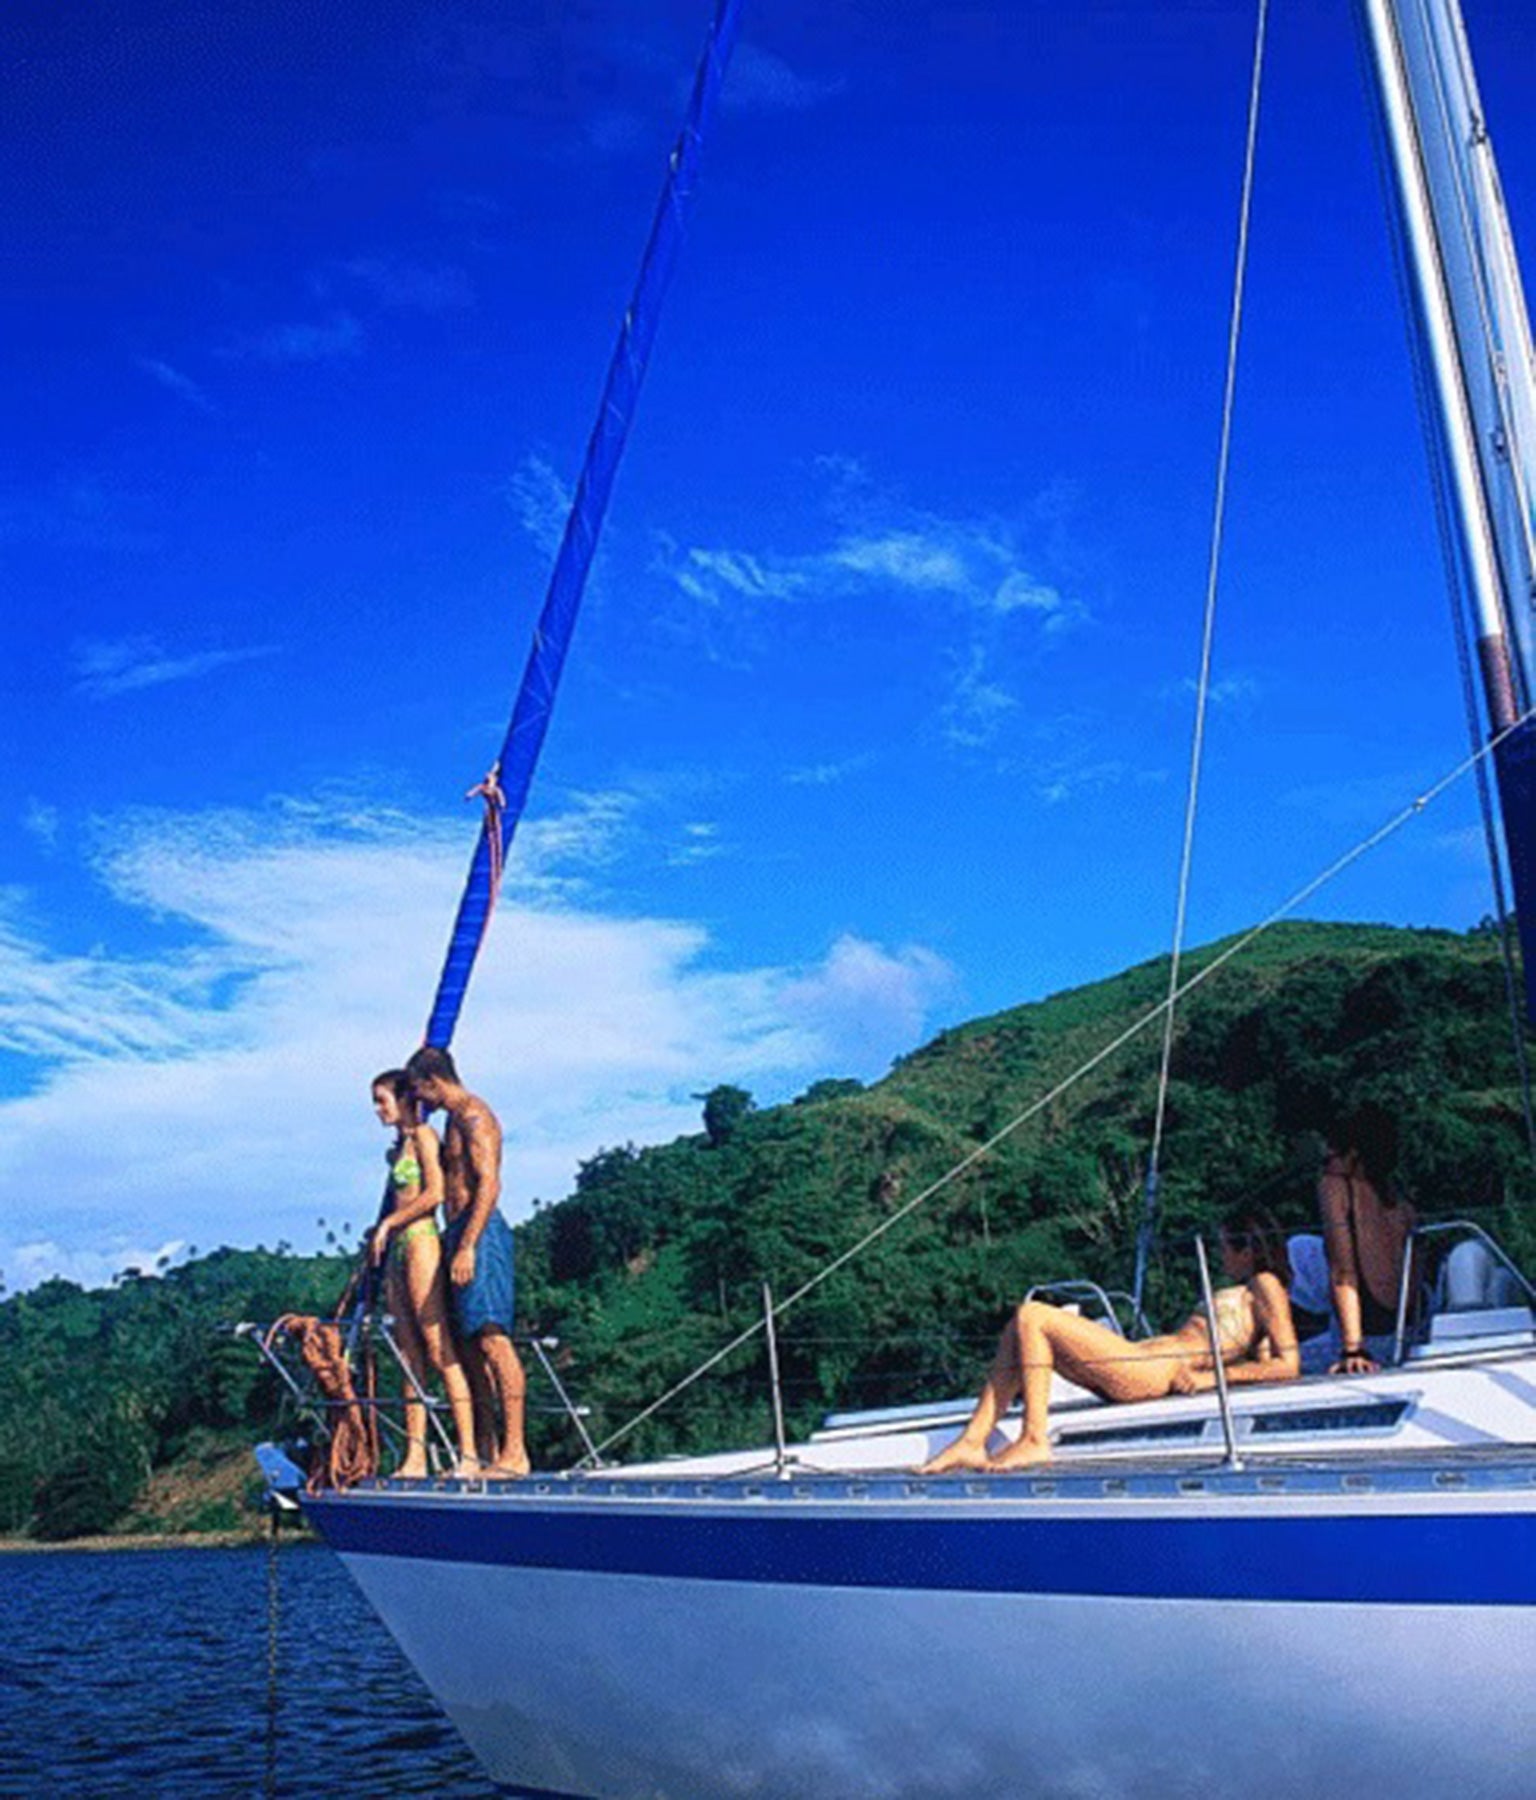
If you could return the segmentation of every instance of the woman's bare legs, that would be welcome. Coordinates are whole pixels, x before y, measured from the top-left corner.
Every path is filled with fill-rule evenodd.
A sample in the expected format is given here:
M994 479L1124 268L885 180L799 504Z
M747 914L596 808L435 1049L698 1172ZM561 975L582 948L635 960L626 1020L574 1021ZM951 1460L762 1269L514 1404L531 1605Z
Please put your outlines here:
M1020 1392L1020 1362L1017 1314L1003 1328L993 1362L972 1415L960 1437L920 1467L920 1474L940 1474L956 1469L984 1469L988 1462L987 1444L998 1422Z
M442 1261L437 1237L425 1235L404 1245L403 1249L411 1312L427 1359L442 1379L452 1413L456 1440L459 1447L458 1472L466 1475L479 1473L472 1396L449 1322Z
M1016 1469L1049 1459L1048 1408L1052 1373L1057 1369L1070 1380L1112 1401L1154 1398L1169 1392L1175 1374L1190 1352L1167 1338L1131 1343L1106 1326L1045 1302L1022 1303L1002 1333L997 1356L972 1416L960 1438L923 1466L922 1473L941 1473L954 1468ZM1022 1392L1024 1420L1019 1438L995 1458L987 1457L986 1442L1014 1397Z
M401 1268L401 1252L392 1254L386 1278L386 1303L393 1318L396 1345L409 1376L405 1384L404 1411L407 1444L406 1455L394 1474L401 1479L423 1479L429 1472L426 1455L427 1410L416 1389L424 1390L429 1377L427 1351L417 1321L407 1276Z

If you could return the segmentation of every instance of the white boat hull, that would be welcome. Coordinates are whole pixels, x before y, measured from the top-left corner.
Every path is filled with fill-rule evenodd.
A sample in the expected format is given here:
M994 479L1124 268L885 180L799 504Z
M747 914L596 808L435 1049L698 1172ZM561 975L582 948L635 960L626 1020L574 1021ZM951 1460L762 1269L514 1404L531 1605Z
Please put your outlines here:
M545 1493L369 1492L324 1498L312 1512L491 1777L510 1791L611 1800L720 1800L745 1795L825 1799L1227 1796L1238 1780L1274 1797L1336 1794L1526 1800L1536 1759L1536 1466L1518 1459L1494 1485L1421 1469L1370 1493L1346 1490L1347 1475L1297 1472L1284 1492L1259 1491L1273 1476L1145 1476L1074 1498L1035 1481L928 1482L642 1483L549 1484Z

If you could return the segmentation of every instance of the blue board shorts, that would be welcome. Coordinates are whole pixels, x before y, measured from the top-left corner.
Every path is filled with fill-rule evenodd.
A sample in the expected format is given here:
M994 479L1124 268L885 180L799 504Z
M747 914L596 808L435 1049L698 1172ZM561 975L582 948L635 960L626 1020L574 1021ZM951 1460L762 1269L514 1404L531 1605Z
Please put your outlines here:
M498 1210L493 1212L475 1246L475 1272L470 1282L460 1287L451 1279L451 1262L470 1219L468 1211L451 1220L442 1231L441 1243L455 1331L463 1339L494 1327L510 1335L513 1326L515 1286L513 1233Z

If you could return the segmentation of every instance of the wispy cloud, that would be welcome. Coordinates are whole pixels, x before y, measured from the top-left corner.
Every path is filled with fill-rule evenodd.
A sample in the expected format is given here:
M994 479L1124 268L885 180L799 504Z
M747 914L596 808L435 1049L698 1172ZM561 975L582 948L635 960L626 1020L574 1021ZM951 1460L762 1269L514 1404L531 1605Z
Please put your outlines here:
M338 263L339 272L362 288L378 305L395 310L441 313L464 309L474 303L474 289L467 271L455 265L426 265L395 257L358 257Z
M522 528L540 550L552 556L558 549L569 512L573 495L547 460L535 453L524 458L509 483L511 497Z
M670 848L667 854L669 866L685 867L716 859L725 853L725 846L721 839L718 826L708 821L694 821L683 824L681 841Z
M138 814L103 821L98 875L109 895L167 933L160 953L62 955L23 928L15 904L0 916L0 1047L32 1062L33 1090L0 1103L0 1186L11 1196L0 1231L0 1264L13 1286L53 1272L108 1273L173 1242L313 1241L316 1191L338 1217L364 1219L375 1205L379 1138L366 1104L366 1079L416 1042L468 853L464 823L325 799L248 813ZM519 843L457 1045L467 1072L508 1119L507 1190L511 1212L568 1192L577 1163L604 1143L658 1141L697 1127L696 1092L723 1079L782 1092L822 1072L874 1075L915 1041L951 973L934 953L844 938L803 966L727 968L701 925L609 912L586 889L629 814L623 796L590 796L571 816L538 820ZM691 842L712 844L712 831L696 820Z
M145 357L137 359L137 366L161 385L196 410L209 414L217 411L215 404L205 391L189 376L162 360Z
M23 810L21 821L23 828L47 851L51 852L58 847L61 819L58 808L33 796L28 799Z
M789 771L785 779L792 785L820 787L838 784L870 767L875 760L872 753L864 753L852 757L800 767Z
M1037 777L1036 792L1047 805L1056 806L1065 804L1087 794L1099 794L1129 782L1141 786L1159 785L1166 779L1165 771L1136 767L1122 759L1110 758L1095 760L1077 760L1064 759L1045 768Z
M1262 691L1261 685L1255 677L1239 673L1211 680L1207 692L1208 705L1214 709L1248 707L1259 698ZM1161 691L1161 698L1184 700L1194 697L1198 692L1198 681L1191 676L1164 687Z
M937 536L902 530L879 537L857 537L843 540L825 558L831 567L906 588L961 593L968 587L966 565L953 546Z
M86 641L75 646L76 690L94 699L104 699L155 686L202 677L224 667L276 654L276 646L259 646L178 654L168 652L153 639L134 638L118 640Z
M973 645L966 657L958 663L948 698L942 711L942 727L947 741L961 749L980 749L994 739L1007 716L1016 708L1017 700L1002 685L988 677L986 655L981 645Z
M1021 544L1022 530L1001 520L950 518L879 502L858 470L857 505L863 516L857 529L844 531L825 547L793 553L764 549L683 547L665 538L658 566L690 599L716 606L736 601L823 599L882 590L919 599L932 598L990 620L1032 619L1048 637L1089 622L1087 605L1036 575ZM849 471L840 463L825 468L847 500Z
M337 311L325 320L277 325L241 339L236 346L236 353L251 354L272 364L307 363L356 357L364 348L364 330L355 316L348 311Z
M805 572L784 568L771 568L758 558L747 552L693 548L687 551L675 572L676 584L691 597L709 604L717 604L723 595L731 593L751 599L789 599L802 592L809 578Z
M742 111L770 112L803 111L837 97L847 86L843 80L820 80L799 74L781 57L750 42L740 41L733 54L730 75L722 93L722 105Z

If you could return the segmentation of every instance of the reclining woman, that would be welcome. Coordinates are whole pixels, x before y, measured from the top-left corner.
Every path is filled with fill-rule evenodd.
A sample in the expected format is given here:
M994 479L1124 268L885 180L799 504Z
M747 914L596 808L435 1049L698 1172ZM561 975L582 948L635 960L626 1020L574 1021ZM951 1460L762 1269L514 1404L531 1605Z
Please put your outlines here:
M921 1474L937 1474L956 1469L1007 1471L1050 1460L1048 1405L1053 1371L1109 1401L1130 1402L1204 1391L1215 1387L1214 1359L1204 1309L1199 1307L1175 1333L1129 1341L1107 1326L1046 1302L1028 1301L1020 1305L1002 1332L996 1357L971 1418L960 1437L922 1466ZM1246 1206L1229 1215L1222 1228L1221 1249L1228 1284L1214 1293L1221 1359L1228 1383L1276 1382L1296 1378L1301 1368L1287 1292L1288 1273L1283 1236L1267 1214ZM1017 1441L993 1455L988 1443L1008 1407L1022 1394L1024 1423Z
M434 1369L441 1377L452 1412L459 1453L456 1473L478 1474L471 1392L450 1327L436 1211L444 1196L437 1134L419 1115L411 1084L403 1070L389 1070L375 1077L371 1087L376 1116L396 1133L386 1156L388 1171L383 1207L372 1236L372 1260L386 1267L386 1304L394 1319L397 1345L411 1376L405 1395L406 1454L395 1474L401 1479L422 1479L429 1473L426 1450L427 1410L417 1391L425 1391Z

